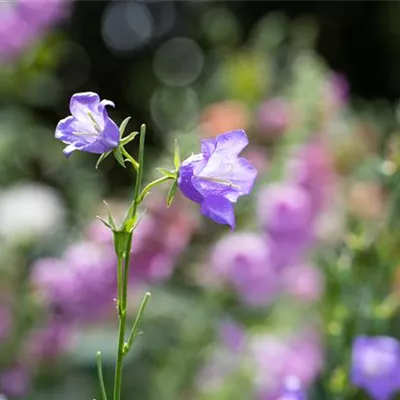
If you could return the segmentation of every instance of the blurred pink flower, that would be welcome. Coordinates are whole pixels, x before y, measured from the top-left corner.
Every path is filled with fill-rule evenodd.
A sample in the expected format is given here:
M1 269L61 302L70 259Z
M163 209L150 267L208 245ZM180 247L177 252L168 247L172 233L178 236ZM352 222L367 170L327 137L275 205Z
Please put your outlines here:
M289 163L287 172L289 180L300 186L309 194L311 201L311 206L312 214L316 215L326 206L331 194L335 178L334 173L333 160L325 145L318 141L313 141L299 148Z
M29 363L37 364L38 363L50 363L55 362L62 353L68 349L70 343L71 333L71 326L64 321L55 319L55 320L50 321L43 326L31 332L26 344L26 355Z
M15 365L0 374L0 391L7 396L13 397L21 397L26 395L29 389L30 385L30 377L27 370L23 366L19 365Z
M212 251L210 261L210 265L217 279L221 279L233 287L242 301L249 305L256 306L268 304L274 298L276 294L277 285L275 273L272 265L270 251L267 243L261 236L251 233L235 233L226 235L217 243Z
M82 242L70 246L61 259L55 259L47 258L36 261L33 266L32 281L33 285L41 290L39 294L43 294L55 314L74 321L85 321L102 318L113 309L113 299L116 294L116 263L114 253L108 249L89 242Z
M311 303L318 301L323 293L323 277L319 269L313 266L305 264L295 265L284 270L281 278L283 291L295 298L295 301L301 301Z
M50 1L40 0L16 0L0 3L0 62L6 62L14 59L27 49L63 18L65 17L73 0L54 0Z
M287 182L279 182L268 185L260 191L258 199L258 214L260 222L269 239L270 248L272 261L277 269L300 262L312 241L313 235L313 228L311 216L311 210L310 197L306 191L298 185Z
M230 319L226 319L221 322L218 330L220 341L228 348L235 352L240 351L245 343L246 335L245 328L235 321Z
M321 344L319 336L315 331L304 331L294 337L287 339L271 335L263 335L259 334L252 337L249 340L250 355L254 361L255 374L254 376L255 384L262 398L268 398L275 393L279 392L284 385L288 377L296 377L304 388L308 387L318 375L323 365L323 357Z
M289 105L286 100L279 98L273 98L263 102L258 110L257 115L257 128L260 133L261 134L271 138L278 136L284 133L290 122L291 114L291 110Z

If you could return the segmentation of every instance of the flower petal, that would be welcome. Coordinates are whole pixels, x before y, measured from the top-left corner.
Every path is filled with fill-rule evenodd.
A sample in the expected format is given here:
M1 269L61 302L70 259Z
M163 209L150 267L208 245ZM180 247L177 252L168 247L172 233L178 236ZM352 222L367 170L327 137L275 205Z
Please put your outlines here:
M195 202L200 204L203 200L203 196L195 189L192 182L193 172L196 166L200 164L203 165L206 163L202 154L196 154L198 155L193 155L186 159L181 165L177 182L180 189L185 196L191 200Z
M104 99L100 102L100 106L104 108L104 107L109 106L116 108L115 107L115 103L112 101L105 99Z
M63 149L63 153L68 159L72 153L73 152L76 150L79 150L79 148L78 148L73 144L71 144L69 145Z
M206 139L201 141L201 151L205 158L209 158L214 151L216 147L216 140L214 139Z
M116 124L109 118L108 118L106 126L101 136L97 136L94 141L84 146L81 150L88 152L99 154L105 153L114 149L118 147L119 141L119 130Z
M82 93L79 93L72 96L70 102L70 110L72 115L78 120L82 122L89 123L94 127L93 122L97 123L98 127L100 130L104 129L108 115L105 106L109 103L101 104L100 99L98 94L91 92L86 92Z
M84 92L82 93L77 93L72 96L70 102L70 112L75 118L79 119L83 116L87 118L86 111L97 112L100 103L100 99L99 95L93 92Z
M91 143L95 140L98 135L98 133L94 131L93 126L89 121L81 121L76 119L75 117L69 116L59 122L56 128L55 135L56 138L67 144L75 144L77 148L81 148L86 145Z
M255 179L257 175L257 171L246 158L227 157L215 152L208 161L207 164L192 180L194 187L205 197L210 194L218 196L223 196L235 203L240 196L249 194L253 187Z
M248 139L246 134L244 130L234 130L218 135L216 138L216 147L215 151L221 154L236 155L236 156L249 144Z
M205 216L220 224L226 224L230 226L233 231L235 227L235 218L233 206L231 202L223 197L210 195L204 199L201 205L201 213Z

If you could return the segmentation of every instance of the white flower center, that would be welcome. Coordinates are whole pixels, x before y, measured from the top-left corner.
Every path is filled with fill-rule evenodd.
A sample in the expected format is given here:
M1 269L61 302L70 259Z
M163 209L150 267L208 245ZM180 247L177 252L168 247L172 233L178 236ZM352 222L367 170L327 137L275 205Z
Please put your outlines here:
M89 132L81 131L76 131L73 133L77 136L98 136L101 134L102 130L99 124L96 120L92 113L89 111L86 113L90 120L93 126L94 130Z

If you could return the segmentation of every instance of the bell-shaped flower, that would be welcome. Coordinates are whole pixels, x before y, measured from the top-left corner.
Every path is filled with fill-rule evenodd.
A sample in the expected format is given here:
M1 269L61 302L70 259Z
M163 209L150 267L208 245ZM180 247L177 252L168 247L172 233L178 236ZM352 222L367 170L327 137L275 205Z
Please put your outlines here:
M109 118L106 108L109 105L114 107L114 103L108 100L101 100L96 93L89 92L74 94L70 101L70 111L72 115L60 121L56 127L55 137L64 143L68 145L63 152L68 157L76 150L99 154L110 151L118 147L120 138L120 133L118 127L113 120Z
M383 336L373 337L366 337L360 336L353 341L351 379L353 384L363 389L375 400L388 400L393 398L394 393L400 389L400 344L395 338Z
M234 130L219 135L214 139L201 140L201 153L193 155L183 161L179 170L178 184L183 194L191 200L200 204L202 214L221 224L228 224L233 230L235 226L235 218L233 206L240 196L249 194L253 187L257 172L255 168L245 158L239 157L239 153L248 145L248 139L246 133L242 130Z

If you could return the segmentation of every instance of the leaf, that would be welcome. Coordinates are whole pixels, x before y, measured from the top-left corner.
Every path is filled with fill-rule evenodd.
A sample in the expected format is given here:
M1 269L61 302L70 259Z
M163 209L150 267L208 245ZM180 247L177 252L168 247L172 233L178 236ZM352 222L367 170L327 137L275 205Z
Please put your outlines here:
M178 188L178 184L176 179L172 184L168 192L167 197L167 207L170 207L174 198L175 195Z
M127 117L121 124L119 128L120 133L120 137L121 139L124 133L126 128L126 127L129 122L131 118L132 117Z
M106 221L101 217L100 216L96 216L96 218L100 220L105 226L111 230L113 230L113 227Z
M159 167L161 168L155 168L164 175L173 179L176 179L176 175L177 175L176 171L166 170L168 169L163 168Z
M174 158L174 165L177 171L178 170L179 170L181 163L180 151L177 139L175 139L175 143Z
M120 143L124 146L125 145L133 140L139 133L138 131L133 131L135 132L132 132L127 136L124 138L122 138Z
M111 152L112 151L108 151L108 152L101 154L101 155L97 161L96 166L95 164L95 169L99 169L98 168L100 164Z
M122 154L120 147L118 147L113 151L114 155L115 158L120 165L124 168L126 168L125 163L125 161Z
M115 230L116 230L115 222L114 222L110 208L108 204L105 200L103 200L103 204L105 205L107 212L109 226L110 224L114 231Z

